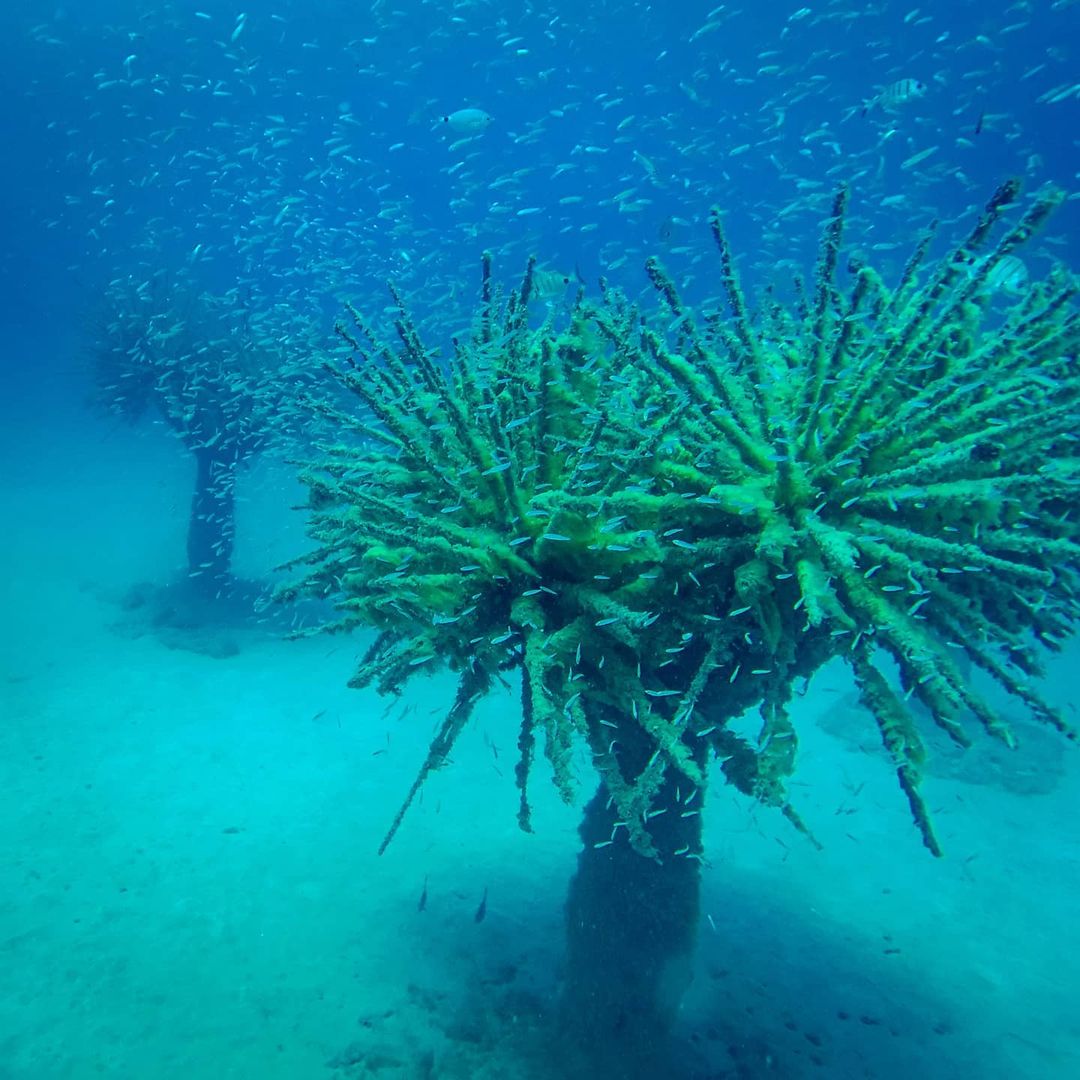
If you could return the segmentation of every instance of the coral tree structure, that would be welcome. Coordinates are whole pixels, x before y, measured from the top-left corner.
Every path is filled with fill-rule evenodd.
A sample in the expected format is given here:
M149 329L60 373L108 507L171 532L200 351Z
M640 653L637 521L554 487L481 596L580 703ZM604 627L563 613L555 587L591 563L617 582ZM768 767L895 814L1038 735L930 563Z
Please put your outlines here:
M132 422L148 410L156 411L195 457L197 468L188 535L188 560L193 582L214 590L228 584L234 539L235 487L238 467L264 450L272 438L276 411L287 392L286 374L300 355L276 324L276 311L260 317L235 296L216 297L199 288L189 274L158 271L143 281L128 276L112 282L107 292L108 314L97 332L92 355L99 404Z
M964 241L940 261L928 261L932 229L921 239L895 285L852 256L844 285L838 267L847 193L836 195L809 296L787 309L768 294L753 312L740 286L718 212L710 217L729 312L701 316L686 308L661 264L650 259L646 270L670 317L648 319L621 295L605 288L598 302L579 297L564 328L529 326L533 265L504 303L494 293L489 255L483 259L482 298L475 331L442 366L425 347L396 292L398 348L382 342L357 311L340 331L350 358L328 367L356 404L316 406L343 436L304 471L317 550L297 561L307 573L284 592L334 598L342 617L326 629L379 628L351 683L391 693L440 662L461 673L457 694L383 848L430 771L444 765L473 705L501 671L521 670L520 823L529 828L528 781L538 729L559 791L571 796L573 742L585 740L615 816L611 841L662 861L700 856L700 830L681 850L663 850L651 823L669 808L658 792L674 779L676 810L691 803L715 758L726 781L802 824L784 792L797 752L788 706L794 682L836 655L847 663L884 741L926 847L941 852L918 785L925 753L916 718L921 714L963 744L972 721L1009 743L1010 729L967 677L975 669L1038 717L1068 734L1066 721L1035 687L1041 647L1058 648L1078 613L1080 471L1077 282L1060 268L1003 307L991 298L992 268L1026 242L1062 197L1046 190L1013 216L1018 186L1009 182L995 194ZM731 722L749 707L758 707L764 724L756 741L734 733Z

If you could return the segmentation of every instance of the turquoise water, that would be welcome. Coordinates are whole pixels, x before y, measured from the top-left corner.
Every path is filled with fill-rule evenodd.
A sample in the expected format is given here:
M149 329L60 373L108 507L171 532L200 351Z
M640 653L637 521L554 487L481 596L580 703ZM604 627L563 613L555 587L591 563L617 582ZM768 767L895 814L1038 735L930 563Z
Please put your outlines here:
M393 278L432 343L469 326L482 250L493 252L498 281L514 283L530 253L553 273L545 301L557 317L579 279L593 290L599 275L644 298L643 259L658 253L694 303L718 294L705 212L720 204L748 287L811 272L820 223L839 182L851 185L850 245L894 273L931 217L949 241L1006 176L1076 191L1080 6L1067 3L800 6L440 3L113 3L66 7L12 3L0 14L5 108L2 398L4 619L0 647L0 1078L555 1077L565 1075L548 1042L561 962L563 901L577 854L579 813L537 779L532 836L515 827L516 680L489 696L382 858L375 852L453 694L451 677L435 672L394 700L345 687L370 637L286 637L310 612L242 603L206 611L184 607L193 458L153 408L131 423L95 398L91 348L118 287L168 270L252 320L266 348L328 340L345 298L381 322ZM947 857L929 858L844 670L826 666L795 707L801 750L791 796L823 847L816 851L778 815L714 783L704 810L706 851L697 955L676 1025L694 1077L1065 1078L1080 1074L1074 893L1080 883L1076 747L1000 702L1022 745L1014 754L980 739L962 756L935 740L923 788ZM234 571L254 592L275 580L273 567L307 549L293 452L283 444L255 454L237 474ZM1058 261L1077 267L1077 201L1070 198L1022 260L1033 278ZM1075 642L1051 661L1043 692L1076 720Z

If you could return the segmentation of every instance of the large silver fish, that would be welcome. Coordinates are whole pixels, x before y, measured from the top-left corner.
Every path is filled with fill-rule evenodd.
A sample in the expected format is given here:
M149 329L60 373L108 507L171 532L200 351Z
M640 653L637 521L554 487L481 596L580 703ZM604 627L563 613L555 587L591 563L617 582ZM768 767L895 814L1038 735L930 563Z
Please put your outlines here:
M928 89L926 84L916 79L906 78L891 83L884 87L873 97L864 103L861 115L866 116L871 109L879 108L887 112L896 112L912 102L925 96Z
M1024 293L1028 286L1029 277L1027 267L1017 255L1007 254L1000 259L988 272L985 279L985 285L991 292L1002 293L1012 296L1018 296Z
M463 134L476 134L486 129L493 121L493 117L481 109L475 108L463 108L442 117L442 122L454 131Z

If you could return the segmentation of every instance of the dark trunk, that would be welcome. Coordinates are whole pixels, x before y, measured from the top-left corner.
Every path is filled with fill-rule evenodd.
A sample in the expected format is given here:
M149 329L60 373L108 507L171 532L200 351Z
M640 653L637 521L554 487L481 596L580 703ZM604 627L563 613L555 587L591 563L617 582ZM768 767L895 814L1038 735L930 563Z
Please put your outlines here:
M674 1075L670 1037L682 996L689 982L699 916L700 861L694 857L701 848L700 793L688 803L693 787L671 768L651 808L648 830L658 853L657 859L646 858L629 847L625 828L615 826L618 814L603 783L586 807L580 832L584 844L567 899L567 952L562 1004L562 1022L587 1062L587 1071L617 1080ZM634 777L654 750L639 730L624 724L620 726L620 759L625 775Z
M211 449L201 448L195 451L197 470L194 495L192 501L187 543L188 564L193 583L207 591L216 591L230 584L230 570L234 541L235 487L237 463L235 457L216 454Z

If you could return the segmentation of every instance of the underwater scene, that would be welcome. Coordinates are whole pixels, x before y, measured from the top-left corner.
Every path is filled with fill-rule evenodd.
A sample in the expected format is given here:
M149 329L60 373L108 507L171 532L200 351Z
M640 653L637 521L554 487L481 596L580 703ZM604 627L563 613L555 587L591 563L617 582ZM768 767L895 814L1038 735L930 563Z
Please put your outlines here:
M8 0L0 13L3 244L0 260L3 623L0 629L0 1080L1067 1080L1080 1076L1080 643L1080 1L765 0L753 3L532 0Z

